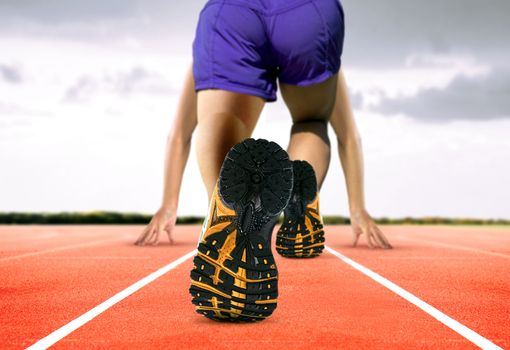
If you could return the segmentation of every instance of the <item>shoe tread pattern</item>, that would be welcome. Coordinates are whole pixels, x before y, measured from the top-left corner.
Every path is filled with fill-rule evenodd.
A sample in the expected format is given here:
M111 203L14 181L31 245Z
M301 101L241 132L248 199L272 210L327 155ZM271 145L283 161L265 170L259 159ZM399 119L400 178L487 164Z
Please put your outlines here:
M271 249L271 232L277 217L286 206L292 193L293 179L292 163L285 152L275 143L262 140L247 139L230 150L226 157L220 172L219 180L213 195L213 200L208 218L204 226L204 232L198 246L198 253L194 260L194 267L191 273L191 282L190 293L197 312L211 319L220 321L251 322L265 319L276 309L278 293L278 273Z
M324 242L325 242L322 218L319 209L319 197L317 191L317 185L315 173L311 165L305 161L293 161L294 177L294 184L293 193L288 206L284 212L284 220L277 234L276 243L276 249L279 254L285 257L294 258L306 258L315 257L321 254L324 249Z

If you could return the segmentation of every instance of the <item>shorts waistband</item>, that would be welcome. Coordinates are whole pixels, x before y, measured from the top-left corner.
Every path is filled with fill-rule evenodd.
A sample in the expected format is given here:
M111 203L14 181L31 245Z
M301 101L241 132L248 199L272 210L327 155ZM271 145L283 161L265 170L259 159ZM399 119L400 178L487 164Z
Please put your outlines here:
M209 0L206 4L206 6L214 4L227 4L231 5L240 6L252 9L265 15L276 15L293 9L308 3L314 2L314 0L308 0L282 1L277 3L273 0ZM272 4L273 1L277 4Z

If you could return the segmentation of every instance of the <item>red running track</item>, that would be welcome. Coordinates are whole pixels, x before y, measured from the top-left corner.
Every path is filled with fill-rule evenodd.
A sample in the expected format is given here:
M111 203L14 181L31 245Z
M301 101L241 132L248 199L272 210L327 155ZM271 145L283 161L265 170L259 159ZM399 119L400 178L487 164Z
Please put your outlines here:
M116 303L68 334L59 334L51 339L55 349L117 349L126 348L149 349L277 349L281 348L306 349L367 349L376 348L405 349L477 349L477 345L423 310L331 253L326 251L320 258L306 260L291 260L277 257L280 296L277 310L269 319L255 324L224 324L211 321L195 313L188 293L191 258L185 261ZM177 245L162 244L157 247L137 247L132 245L143 226L0 226L0 349L22 349L36 343L138 281L195 249L200 226L179 226L175 235ZM497 348L510 348L510 228L423 226L387 226L382 228L396 249L388 251L349 247L350 228L346 226L328 226L326 230L326 240L329 247L385 278L464 326L466 330L486 341L482 346Z

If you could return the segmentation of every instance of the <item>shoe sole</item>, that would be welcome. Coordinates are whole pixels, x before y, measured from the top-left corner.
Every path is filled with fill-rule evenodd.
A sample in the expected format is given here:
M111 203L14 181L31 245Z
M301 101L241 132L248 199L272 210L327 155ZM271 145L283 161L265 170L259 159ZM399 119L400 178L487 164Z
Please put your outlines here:
M292 199L285 213L284 221L277 234L276 243L276 249L278 253L284 257L293 258L311 258L319 256L324 249L324 242L325 242L322 219L318 210L307 206L315 200L317 196L317 183L315 173L312 166L305 161L293 161L294 185Z
M276 309L278 292L278 273L271 249L271 233L278 216L287 205L292 192L293 178L292 164L286 152L275 143L264 140L248 139L230 149L221 168L218 184L218 193L221 200L226 206L234 211L235 215L217 217L211 213L212 223L209 227L214 226L215 221L223 226L216 233L208 234L199 243L197 256L193 259L194 267L191 273L191 286L189 290L197 312L211 319L222 321L251 322L265 319Z

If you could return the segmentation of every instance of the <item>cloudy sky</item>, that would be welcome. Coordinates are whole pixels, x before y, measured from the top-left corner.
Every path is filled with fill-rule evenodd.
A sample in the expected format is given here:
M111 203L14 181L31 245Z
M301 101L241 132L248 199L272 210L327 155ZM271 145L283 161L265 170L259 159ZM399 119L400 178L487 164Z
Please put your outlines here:
M46 0L1 0L0 5L0 211L49 211L108 210L152 213L158 208L161 198L164 148L185 71L191 60L191 44L198 14L205 1L129 0ZM346 35L343 63L364 145L368 210L376 217L427 216L431 215L490 218L510 218L510 49L508 45L510 3L505 0L432 0L424 2L404 0L344 0ZM332 165L322 193L323 214L347 214L346 192L336 150L336 142L331 131L334 150ZM181 193L180 215L204 215L207 205L193 149ZM282 101L266 106L254 136L269 138L283 145L288 144L290 119Z

